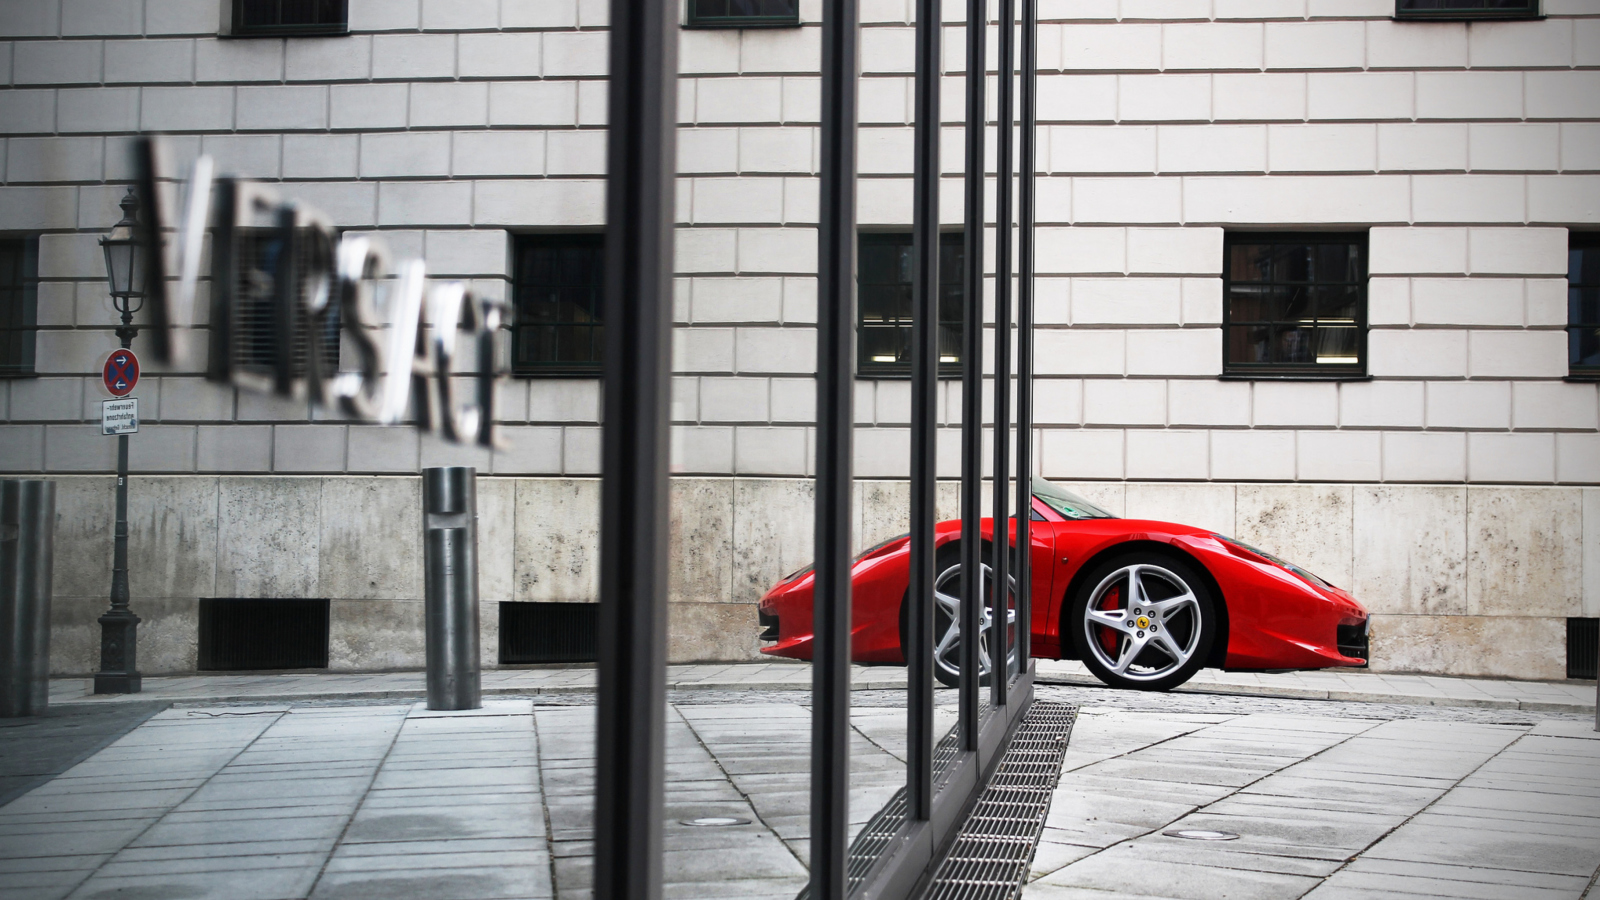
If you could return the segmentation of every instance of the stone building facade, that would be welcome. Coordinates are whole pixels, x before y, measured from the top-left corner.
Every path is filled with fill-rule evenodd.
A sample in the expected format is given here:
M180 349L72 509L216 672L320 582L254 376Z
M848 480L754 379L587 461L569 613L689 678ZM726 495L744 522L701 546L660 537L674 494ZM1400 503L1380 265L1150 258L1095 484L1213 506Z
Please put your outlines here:
M1374 669L1563 678L1567 620L1600 617L1600 388L1569 370L1568 249L1600 226L1600 3L1543 0L1543 18L1495 22L1396 21L1396 0L1040 0L1037 468L1119 513L1203 525L1265 547L1351 589L1373 612ZM601 0L350 0L347 36L229 37L223 0L5 0L0 3L0 230L37 271L33 374L0 379L0 470L59 480L54 667L61 673L92 672L109 578L114 441L98 433L99 367L116 342L98 239L119 217L135 133L166 132L182 160L210 153L222 171L262 179L329 214L341 230L381 233L399 255L425 258L430 272L515 301L518 243L602 227L607 4ZM328 598L331 666L355 670L421 665L420 466L470 463L480 470L485 660L495 660L498 603L595 598L600 390L592 371L509 379L500 404L509 451L470 451L206 382L197 361L141 382L144 424L132 441L132 583L146 673L196 668L198 600L211 597ZM801 0L799 28L684 30L681 57L674 406L672 654L679 659L744 659L757 651L754 601L779 576L810 561L820 0ZM1225 257L1239 236L1311 232L1362 243L1360 372L1341 380L1225 374ZM863 0L859 223L864 233L907 232L911 221L911 2ZM857 388L858 544L904 530L910 383L863 376ZM963 3L947 2L943 219L960 229ZM940 471L956 475L959 383L943 383Z

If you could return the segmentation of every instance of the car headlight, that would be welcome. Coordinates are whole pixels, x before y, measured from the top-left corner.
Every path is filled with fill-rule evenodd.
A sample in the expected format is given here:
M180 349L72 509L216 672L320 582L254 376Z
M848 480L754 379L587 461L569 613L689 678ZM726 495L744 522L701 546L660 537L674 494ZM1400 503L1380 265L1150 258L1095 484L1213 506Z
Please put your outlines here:
M1214 534L1213 537L1231 547L1243 550L1270 563L1286 570L1298 576L1319 587L1333 589L1332 585L1313 573L1301 567L1273 555L1265 551L1224 535Z

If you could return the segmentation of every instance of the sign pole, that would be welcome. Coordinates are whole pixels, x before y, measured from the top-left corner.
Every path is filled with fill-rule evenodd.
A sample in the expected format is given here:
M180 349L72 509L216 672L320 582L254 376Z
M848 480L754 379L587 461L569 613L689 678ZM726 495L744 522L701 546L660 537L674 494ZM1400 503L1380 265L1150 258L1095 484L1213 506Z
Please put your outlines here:
M141 676L136 667L137 626L141 620L131 611L128 578L128 544L127 485L130 431L137 431L137 406L134 402L132 421L115 426L118 440L113 569L109 610L98 619L101 629L101 663L94 679L94 694L138 693L141 689ZM117 273L112 271L113 300L121 316L121 326L115 330L123 349L112 353L103 369L104 386L113 396L133 401L129 395L139 381L139 362L130 345L139 330L133 324L133 315L142 304L142 285L125 284L123 292L117 290ZM137 223L138 200L131 192L122 202L126 222ZM110 431L110 414L103 411L103 431ZM108 267L113 254L108 250Z

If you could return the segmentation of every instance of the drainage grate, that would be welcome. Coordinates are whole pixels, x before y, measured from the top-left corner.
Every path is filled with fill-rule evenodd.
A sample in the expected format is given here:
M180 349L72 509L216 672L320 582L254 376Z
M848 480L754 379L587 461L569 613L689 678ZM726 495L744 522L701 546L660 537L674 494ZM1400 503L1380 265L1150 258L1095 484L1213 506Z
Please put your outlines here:
M325 599L262 599L202 598L199 602L199 642L198 669L204 671L226 671L327 668L328 664L329 601Z
M557 602L500 602L499 607L499 660L501 664L568 663L595 662L597 655L597 603Z
M1076 707L1037 700L1027 713L947 855L941 861L926 896L932 900L1012 900L1018 898L1044 824L1076 714Z
M854 893L862 883L873 865L905 822L907 803L906 790L902 787L857 834L848 851L847 868L847 893ZM959 754L959 740L954 727L935 745L933 759L933 781L936 786L944 781L952 764ZM796 900L811 900L809 883L797 896Z
M1597 679L1597 670L1600 666L1600 618L1568 618L1567 623L1567 678L1572 679Z

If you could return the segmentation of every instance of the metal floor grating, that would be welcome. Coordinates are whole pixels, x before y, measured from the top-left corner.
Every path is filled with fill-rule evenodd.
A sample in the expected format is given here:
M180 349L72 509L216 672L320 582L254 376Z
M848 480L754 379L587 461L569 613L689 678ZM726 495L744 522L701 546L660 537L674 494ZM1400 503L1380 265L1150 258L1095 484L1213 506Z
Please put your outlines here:
M859 888L868 872L901 827L906 817L906 790L902 786L860 831L849 848L846 874L848 892L853 893ZM957 757L959 750L956 729L952 728L935 747L933 758L933 779L936 786L946 778L950 766ZM796 900L810 900L810 884L797 894Z
M933 880L925 896L929 900L1012 900L1018 898L1043 827L1077 711L1074 706L1037 700L1027 713L947 855L939 863Z

